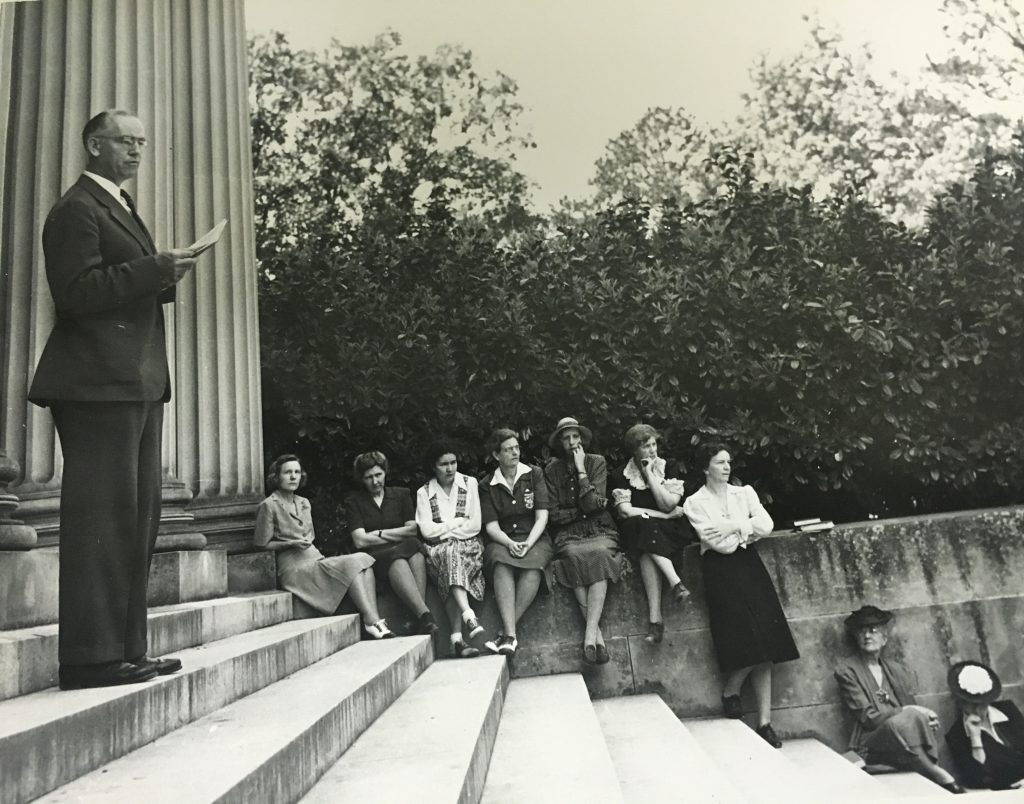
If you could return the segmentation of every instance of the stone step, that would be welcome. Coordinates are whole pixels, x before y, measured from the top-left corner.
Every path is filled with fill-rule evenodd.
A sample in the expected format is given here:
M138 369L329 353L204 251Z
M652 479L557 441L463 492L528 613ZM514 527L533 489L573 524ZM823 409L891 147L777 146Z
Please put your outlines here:
M131 751L352 644L359 640L359 617L347 616L304 621L291 621L234 636L180 652L184 670L140 684L70 691L52 688L0 702L0 802L22 802L38 797Z
M713 719L685 721L685 725L704 751L740 792L746 801L767 803L812 800L824 802L830 797L810 786L794 765L777 749L770 746L742 721L717 718ZM809 798L802 798L805 793Z
M841 799L871 801L887 795L889 791L877 779L857 767L843 756L816 739L805 738L786 740L781 751L782 755L795 765L807 786L812 786L816 790L832 791L829 797L832 801Z
M237 634L286 621L292 619L292 594L284 592L270 592L213 599L150 609L148 616L150 655L161 656ZM0 701L56 685L58 665L57 653L58 625L51 624L10 631L0 631Z
M303 804L327 804L344 801L416 802L420 804L448 804L479 801L498 728L509 676L504 658L493 656L471 660L446 660L433 663L391 707L367 729L334 766L330 768L302 800Z
M882 774L872 777L882 785L887 794L897 796L902 799L919 799L923 797L945 797L953 794L921 775L913 772L899 772Z
M25 628L58 622L58 597L59 549L52 547L20 552L0 551L0 630ZM148 588L148 605L155 606L216 598L228 594L228 572L227 553L222 550L197 550L154 553Z
M706 755L694 737L658 695L639 695L595 701L593 705L613 761L624 801L628 804L671 804L682 801L692 804L745 804L746 800L730 780Z
M49 794L42 802L145 802L149 804L206 804L210 802L260 804L296 801L349 747L363 731L403 693L433 660L432 649L428 637L412 637L381 641L365 641L349 647L171 733Z
M510 683L481 801L487 804L529 802L533 804L575 802L622 802L622 797L613 765L583 679L579 674L562 674L516 680Z

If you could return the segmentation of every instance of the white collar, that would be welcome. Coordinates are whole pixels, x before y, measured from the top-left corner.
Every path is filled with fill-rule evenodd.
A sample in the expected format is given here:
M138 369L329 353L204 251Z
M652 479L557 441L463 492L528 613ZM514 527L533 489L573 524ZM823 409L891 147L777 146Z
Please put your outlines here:
M1009 719L1007 715L996 707L988 706L986 715L988 723L983 725L989 725L993 726L999 723L1007 722ZM963 721L966 727L968 717L967 713L964 713L962 717Z
M623 472L631 487L642 490L648 488L639 468L632 458L626 465ZM664 480L665 474L666 460L660 457L656 457L651 463L648 468L649 473L656 479Z
M434 477L428 482L427 495L428 499L441 495L447 497L451 497L450 493L446 495L440 485ZM457 472L455 476L452 488L452 492L459 488L468 490L467 479L465 475Z
M502 473L500 466L495 470L489 485L504 485L511 493L515 484L523 475L528 474L532 471L532 467L520 462L517 466L516 474L511 485L507 483Z
M107 178L88 171L83 171L83 175L87 176L114 197L121 206L130 212L130 208L128 207L127 203L121 194L121 188L116 184Z

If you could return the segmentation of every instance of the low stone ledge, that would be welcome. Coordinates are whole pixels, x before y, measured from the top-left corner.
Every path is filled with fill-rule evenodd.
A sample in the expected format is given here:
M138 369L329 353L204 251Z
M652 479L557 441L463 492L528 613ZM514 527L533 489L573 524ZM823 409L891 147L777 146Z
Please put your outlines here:
M0 631L28 627L55 622L58 614L58 590L59 554L55 548L42 548L28 551L0 551Z
M276 555L270 551L260 551L256 552L227 554L228 594L241 594L250 592L269 591L276 589Z
M148 606L154 606L210 599L225 596L228 590L227 556L224 551L180 551L154 554L151 567L148 591Z

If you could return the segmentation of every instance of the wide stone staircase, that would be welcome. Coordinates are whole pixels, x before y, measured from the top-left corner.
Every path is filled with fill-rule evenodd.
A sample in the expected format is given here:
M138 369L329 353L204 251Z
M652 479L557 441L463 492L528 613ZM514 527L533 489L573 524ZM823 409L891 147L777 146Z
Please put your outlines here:
M183 671L142 684L67 692L56 690L56 634L52 606L34 607L36 623L16 622L28 608L4 608L0 646L0 802L331 802L749 802L946 801L949 793L913 774L869 776L815 739L789 740L782 751L773 750L741 722L713 719L680 721L658 695L646 694L592 701L581 674L565 673L512 680L506 659L437 660L430 637L412 636L377 642L362 640L357 616L303 617L291 594L254 587L252 564L264 558L215 555L198 559L206 568L182 584L174 571L155 574L154 599L179 601L150 608L151 655L180 655ZM971 793L975 800L1021 801L1023 793ZM161 568L181 566L181 558L158 557ZM39 574L32 583L55 582Z

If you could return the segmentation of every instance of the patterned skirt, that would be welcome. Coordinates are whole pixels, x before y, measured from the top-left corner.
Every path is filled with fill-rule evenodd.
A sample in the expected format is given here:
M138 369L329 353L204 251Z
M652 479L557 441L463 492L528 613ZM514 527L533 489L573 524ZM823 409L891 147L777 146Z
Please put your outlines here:
M447 599L451 586L459 586L465 589L469 596L479 601L483 600L485 588L483 569L483 546L478 536L468 539L448 539L437 544L426 546L428 570L442 599Z

